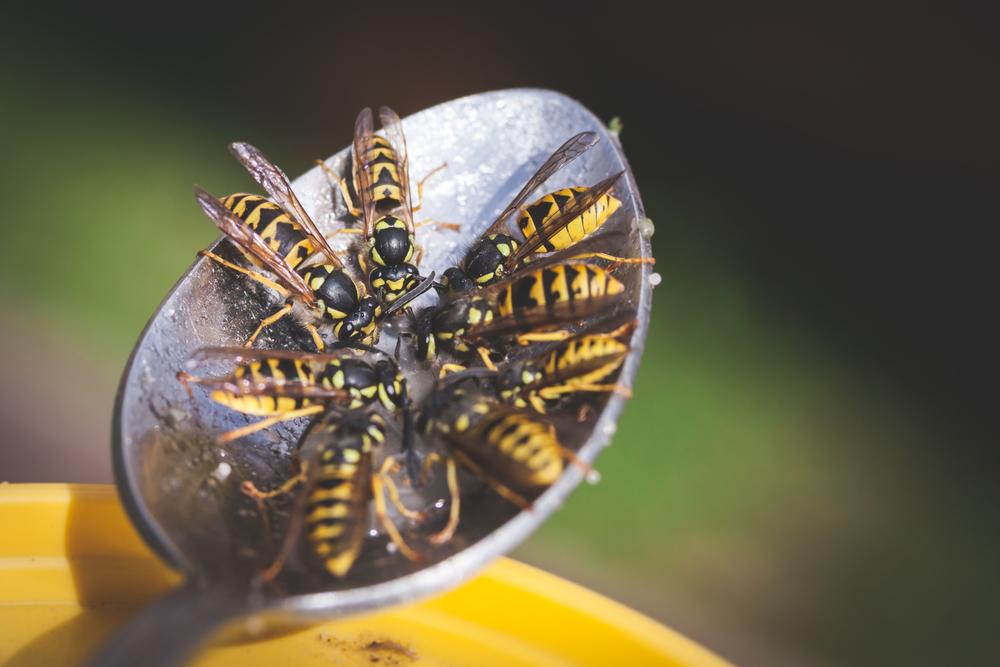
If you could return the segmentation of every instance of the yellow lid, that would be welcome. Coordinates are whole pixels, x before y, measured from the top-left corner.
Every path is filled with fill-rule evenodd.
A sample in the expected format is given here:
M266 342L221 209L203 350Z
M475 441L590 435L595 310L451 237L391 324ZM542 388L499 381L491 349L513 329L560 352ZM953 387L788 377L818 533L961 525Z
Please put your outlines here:
M701 647L640 614L585 589L521 563L502 558L459 589L424 602L322 624L295 633L245 644L207 649L194 663L200 667L268 665L507 665L665 665L714 667L728 664ZM75 485L0 485L0 665L77 665L138 608L179 581L179 577L156 560L129 525L112 487Z

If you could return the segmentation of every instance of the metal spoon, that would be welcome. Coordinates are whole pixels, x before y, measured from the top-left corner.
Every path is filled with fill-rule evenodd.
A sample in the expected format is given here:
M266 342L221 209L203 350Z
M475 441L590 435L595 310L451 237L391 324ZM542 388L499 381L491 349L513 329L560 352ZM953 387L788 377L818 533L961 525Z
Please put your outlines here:
M221 446L213 440L217 432L245 424L247 419L197 394L192 402L174 377L189 356L199 347L240 344L262 316L274 310L279 297L235 273L198 259L172 290L143 331L123 374L114 412L112 449L117 487L131 520L152 550L186 575L182 586L148 607L116 635L90 664L167 666L180 663L224 625L250 635L293 624L303 624L420 598L458 585L496 557L516 547L552 513L581 480L581 473L571 465L560 480L535 500L532 511L523 512L486 489L477 490L475 478L463 478L462 522L452 542L426 551L416 564L393 552L383 535L370 537L359 560L346 577L337 581L323 571L289 564L275 582L262 586L256 575L275 551L274 539L263 533L260 513L240 489L241 482L252 479L260 488L274 488L291 475L290 453L304 424L296 423ZM589 129L600 134L600 144L548 181L551 188L594 183L617 171L627 170L615 193L623 202L617 217L627 245L612 252L650 257L649 232L637 189L618 142L595 116L575 101L552 91L519 89L469 96L422 111L404 120L413 181L444 161L448 169L427 182L425 205L416 218L463 222L461 233L422 227L416 236L426 252L420 268L425 274L451 265L520 188L549 152L573 134ZM645 264L622 271L627 306L639 321L619 382L630 386L638 365L649 319L651 268ZM326 176L316 167L295 181L296 192L324 232L343 224L344 212ZM625 399L612 394L571 445L585 462L593 462L613 433ZM258 346L308 349L308 335L288 317L263 336ZM346 148L327 162L342 174L347 170L349 152ZM219 243L215 251L236 258L228 244ZM391 350L391 332L381 343Z

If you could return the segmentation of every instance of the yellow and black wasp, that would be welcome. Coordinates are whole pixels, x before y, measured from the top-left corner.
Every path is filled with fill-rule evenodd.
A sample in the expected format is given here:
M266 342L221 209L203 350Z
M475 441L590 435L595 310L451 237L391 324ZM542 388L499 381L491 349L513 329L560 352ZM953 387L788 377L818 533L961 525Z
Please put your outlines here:
M277 282L252 269L239 266L206 249L200 254L233 270L240 272L269 287L288 299L280 309L262 320L245 343L250 347L264 329L292 312L296 301L301 302L307 310L304 324L318 349L326 347L315 323L331 323L335 337L342 341L376 341L378 336L377 323L404 304L385 310L374 297L366 295L364 287L352 277L343 263L329 245L299 201L284 173L253 146L245 143L233 143L229 149L270 197L238 193L219 200L199 187L195 187L196 198L204 212L256 268L269 270L276 277ZM322 264L308 261L318 253L322 255ZM430 287L430 282L415 294Z
M341 229L338 233L362 233L366 240L366 252L359 255L359 262L368 275L369 285L382 303L392 303L415 288L422 280L417 268L422 252L416 244L409 177L407 148L399 117L392 109L382 106L379 113L385 137L375 134L371 108L362 109L356 120L352 148L352 180L355 194L361 202L358 206L345 180L335 176L350 213L363 220L363 230L349 228ZM425 220L419 226L429 224L457 228L452 224ZM424 178L418 185L418 194L422 202ZM325 163L319 163L328 171Z
M370 504L374 501L375 517L402 554L410 560L419 560L420 556L408 546L387 512L385 491L403 517L419 521L423 515L406 508L400 500L398 490L391 476L399 466L393 456L385 457L381 466L376 470L375 452L385 444L388 432L384 419L377 413L356 409L343 411L329 410L315 419L301 437L297 447L299 466L298 473L273 491L261 491L250 481L243 482L242 491L257 501L262 515L266 517L264 501L289 493L300 486L281 549L273 562L261 575L265 581L273 579L280 572L287 556L303 536L311 552L334 577L343 577L349 572L360 554L368 529Z
M441 291L461 293L488 285L508 275L540 253L551 252L573 246L604 225L622 203L609 193L623 172L618 173L590 187L573 186L551 192L522 208L529 195L556 172L583 154L598 142L598 135L593 132L583 132L572 137L554 151L466 254L460 265L444 271ZM506 233L508 217L520 209L518 225L524 238L522 243ZM651 263L652 259L632 259L594 251L585 256L607 259L620 263Z
M447 299L438 305L426 308L416 315L411 335L414 339L417 359L421 361L434 360L442 350L461 356L475 348L487 367L495 368L490 359L490 347L498 347L505 338L513 336L518 343L561 340L572 334L564 327L581 322L595 323L599 319L616 316L621 312L625 285L612 274L612 269L596 261L577 260L574 256L588 247L584 244L549 255L485 287Z
M546 488L559 479L568 460L590 474L591 468L577 458L576 453L561 444L553 425L535 413L499 401L482 391L474 382L477 372L486 369L475 369L448 376L440 381L421 408L418 428L425 438L435 438L445 442L447 453L432 452L425 460L425 474L436 460L444 460L451 503L448 521L444 528L430 538L431 543L440 544L450 539L459 523L461 498L456 463L484 481L502 497L523 509L530 509L532 504L520 491L534 492Z
M517 407L533 409L542 414L564 399L584 393L598 392L615 393L627 397L631 397L631 390L622 385L605 381L620 369L630 349L629 343L623 338L634 329L635 321L630 321L609 332L602 333L588 332L577 334L543 351L510 358L499 367L495 380L496 390L500 399Z
M219 435L218 442L229 442L283 422L324 412L333 405L355 410L377 402L391 413L402 413L404 424L409 424L410 399L406 381L394 359L379 350L359 344L340 344L340 350L324 353L311 353L288 350L249 349L237 347L205 348L197 351L188 362L188 368L196 371L210 364L235 365L232 371L222 375L200 376L187 371L178 372L177 378L190 390L190 384L204 385L211 390L210 399L237 412L264 419ZM409 451L409 435L404 428L404 443ZM383 357L373 362L368 359L372 355Z

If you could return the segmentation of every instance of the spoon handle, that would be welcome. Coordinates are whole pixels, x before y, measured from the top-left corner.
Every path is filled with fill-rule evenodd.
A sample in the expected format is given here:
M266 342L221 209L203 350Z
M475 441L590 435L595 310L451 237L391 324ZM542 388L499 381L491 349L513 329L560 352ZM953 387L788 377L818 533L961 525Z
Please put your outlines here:
M133 667L138 664L147 667L174 667L182 664L217 630L227 622L248 611L245 598L219 587L206 587L187 580L184 584L148 605L113 636L88 663L86 667Z

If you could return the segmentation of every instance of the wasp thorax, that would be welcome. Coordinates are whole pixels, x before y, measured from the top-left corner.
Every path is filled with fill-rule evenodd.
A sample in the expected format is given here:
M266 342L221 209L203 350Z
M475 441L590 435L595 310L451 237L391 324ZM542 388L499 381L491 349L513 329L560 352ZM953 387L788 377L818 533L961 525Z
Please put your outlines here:
M339 340L346 341L365 339L375 332L375 319L381 314L381 309L376 299L370 296L365 296L354 310L339 322L335 332Z
M404 407L406 400L405 380L394 364L386 360L380 360L375 365L375 372L378 379L378 387L379 397L383 405L390 410Z
M420 281L419 271L412 264L403 263L394 265L379 267L372 271L369 278L370 284L382 301L389 303L404 295L416 287Z
M408 231L404 222L394 216L389 215L381 218L375 224L373 237L370 241L370 256L373 262L381 266L390 266L404 263L410 261L414 251L413 246L413 237Z
M445 271L442 277L441 283L445 289L445 292L458 293L465 293L473 291L476 287L474 280L464 271L457 267L451 267Z
M486 285L503 275L503 264L506 259L518 246L517 242L509 236L504 234L494 234L479 242L467 255L465 270L470 278L480 285Z
M303 273L303 278L316 295L323 309L323 316L333 320L341 320L355 311L359 303L359 293L357 285L344 271L330 265L313 266Z

